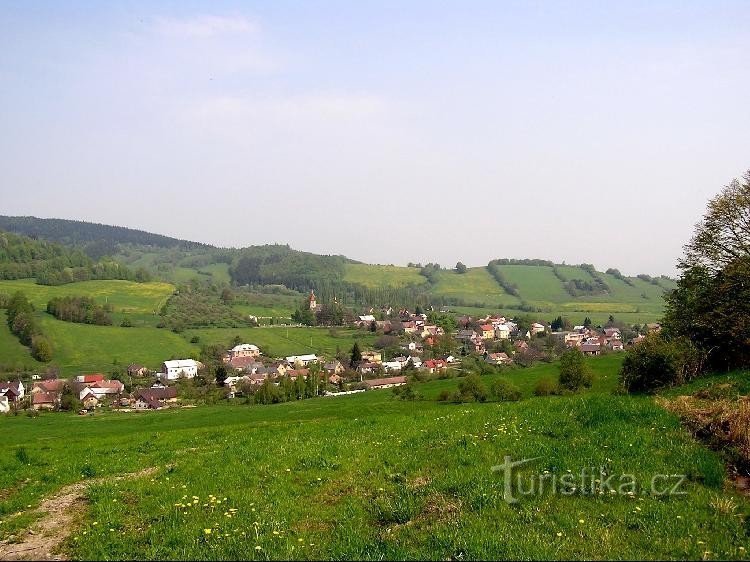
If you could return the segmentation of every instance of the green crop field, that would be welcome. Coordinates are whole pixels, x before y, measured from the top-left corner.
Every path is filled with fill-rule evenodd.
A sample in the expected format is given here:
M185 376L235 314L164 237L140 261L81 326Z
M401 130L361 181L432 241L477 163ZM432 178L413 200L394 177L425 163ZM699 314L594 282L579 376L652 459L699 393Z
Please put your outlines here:
M356 283L370 288L379 287L403 287L409 285L416 285L425 283L427 281L425 277L421 275L418 268L403 267L387 265L353 264L350 263L346 265L344 280L351 283Z
M377 337L365 330L349 328L282 327L274 327L242 328L211 328L186 331L183 335L187 341L197 335L200 339L201 344L221 343L228 344L237 334L244 342L256 344L267 357L280 357L313 353L330 357L334 356L338 348L348 353L355 341L359 341L361 347L369 348Z
M33 507L68 483L155 467L155 474L127 480L93 483L80 504L63 553L76 559L464 559L746 559L750 544L745 523L749 501L724 487L726 472L718 455L696 442L673 415L660 408L650 396L612 396L610 378L581 395L539 398L529 396L530 385L541 376L555 375L553 366L544 366L510 372L506 377L524 387L525 398L518 403L446 404L428 400L407 403L394 399L390 390L267 406L228 405L146 413L115 413L81 417L70 414L44 414L34 419L21 416L0 420L6 430L0 462L0 540L15 536L35 518ZM569 494L553 493L549 478L564 475L577 480L584 469L596 477L603 468L616 491L628 474L639 484L632 493L591 493L588 482ZM513 472L530 494L510 486L518 503L506 503L504 475L491 469L507 457L532 460ZM686 474L681 495L653 495L648 485L655 475ZM599 377L615 377L611 356L590 360ZM417 385L428 398L458 382L451 380Z
M518 286L521 298L529 302L552 303L561 303L571 300L569 293L564 289L561 282L554 274L552 268L543 266L509 265L503 265L498 267L509 282Z
M436 275L437 281L432 290L433 294L462 300L467 303L480 303L490 307L496 307L500 304L514 304L519 302L517 298L506 293L484 267L468 268L466 273L460 274L452 270L441 270Z

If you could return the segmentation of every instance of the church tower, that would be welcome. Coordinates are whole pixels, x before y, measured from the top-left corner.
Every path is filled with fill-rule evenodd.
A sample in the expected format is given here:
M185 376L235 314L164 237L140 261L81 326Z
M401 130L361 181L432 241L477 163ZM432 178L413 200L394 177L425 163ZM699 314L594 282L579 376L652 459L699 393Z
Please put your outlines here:
M308 298L309 305L309 309L314 311L317 307L317 303L315 295L313 290L312 289Z

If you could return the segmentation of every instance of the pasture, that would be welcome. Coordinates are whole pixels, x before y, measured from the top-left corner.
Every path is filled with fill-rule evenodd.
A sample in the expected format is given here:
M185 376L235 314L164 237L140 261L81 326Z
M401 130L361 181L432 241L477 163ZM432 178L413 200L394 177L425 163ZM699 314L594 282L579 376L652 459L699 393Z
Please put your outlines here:
M370 288L381 287L393 287L397 288L409 285L419 285L424 283L428 280L421 275L418 268L410 267L402 267L390 265L380 265L347 263L345 271L344 281L359 284Z
M465 274L460 274L452 270L441 270L436 273L437 280L432 289L432 293L437 296L458 299L468 304L480 303L488 307L497 307L500 303L508 305L518 303L517 298L505 292L484 267L468 268Z
M388 390L267 406L220 406L133 414L117 413L80 417L70 414L44 414L34 420L23 416L0 420L7 432L0 464L0 538L13 540L35 517L32 510L41 498L72 482L156 467L156 474L136 479L92 485L63 551L78 559L390 559L597 558L620 559L745 559L750 543L746 532L747 500L724 488L725 470L719 457L692 439L674 416L658 407L652 397L612 396L604 383L579 396L528 397L517 403L445 404L429 400L402 402ZM550 487L529 495L517 495L518 503L506 503L503 475L491 470L506 457L536 459L513 473L527 483L540 474L577 476L585 469L632 475L637 483L647 483L657 474L685 474L684 495L660 496L638 485L632 493L592 493L583 485L571 494L553 493ZM506 377L522 386L550 374L550 366L512 371ZM456 379L419 384L418 389L428 397L457 383ZM600 374L614 375L609 357L591 359Z

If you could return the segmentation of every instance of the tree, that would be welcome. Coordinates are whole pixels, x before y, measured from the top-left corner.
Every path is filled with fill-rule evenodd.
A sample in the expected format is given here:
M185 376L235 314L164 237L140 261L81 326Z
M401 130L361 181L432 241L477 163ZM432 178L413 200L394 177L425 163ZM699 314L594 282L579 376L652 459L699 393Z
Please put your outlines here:
M713 272L717 272L736 260L750 256L750 170L743 175L742 180L734 179L715 197L709 201L705 215L697 225L694 235L685 248L685 255L680 264L681 269L686 270L693 267L704 267Z
M216 385L220 387L223 386L225 381L227 377L227 368L222 364L217 367L215 371L215 375Z
M234 299L234 295L231 289L227 287L222 290L221 297L221 299L224 304L228 305L232 303Z
M355 369L359 364L362 360L362 356L361 351L359 345L356 340L351 350L350 359L350 364L351 368Z
M51 344L47 338L40 335L32 336L32 346L31 353L34 358L41 362L49 362L52 358L52 348Z
M551 330L556 332L562 330L564 326L564 323L561 315L557 317L551 323Z
M701 373L703 357L699 350L685 337L670 338L663 333L652 333L647 335L644 341L636 345L631 349L626 354L620 374L620 382L624 389L630 392L648 392L675 385L683 384Z
M585 362L583 353L577 348L573 348L562 355L560 359L559 374L559 380L560 386L573 392L577 392L585 387L590 387L592 383L592 375L588 366Z
M584 319L583 326L588 329L589 328L592 326L592 321L589 316Z
M455 268L456 272L460 274L464 274L468 271L466 265L459 261L456 265Z
M473 373L464 378L459 384L458 393L459 401L468 402L474 401L483 402L487 400L487 390L479 374Z

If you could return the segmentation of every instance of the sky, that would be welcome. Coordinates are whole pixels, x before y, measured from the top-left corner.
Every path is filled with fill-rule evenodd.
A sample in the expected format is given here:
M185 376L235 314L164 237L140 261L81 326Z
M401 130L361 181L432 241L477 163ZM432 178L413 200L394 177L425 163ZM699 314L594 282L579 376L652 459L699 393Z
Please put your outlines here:
M428 263L482 265L495 258L540 258L618 268L624 273L675 274L677 261L710 197L750 167L750 1L540 2L461 1L169 2L0 1L0 214L66 218L119 225L224 246L287 243L293 248L384 264Z

